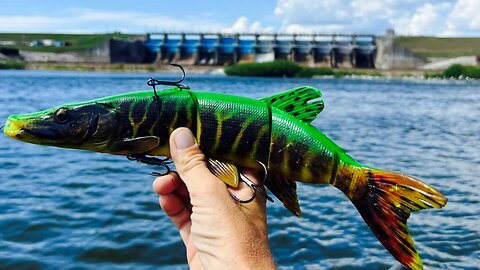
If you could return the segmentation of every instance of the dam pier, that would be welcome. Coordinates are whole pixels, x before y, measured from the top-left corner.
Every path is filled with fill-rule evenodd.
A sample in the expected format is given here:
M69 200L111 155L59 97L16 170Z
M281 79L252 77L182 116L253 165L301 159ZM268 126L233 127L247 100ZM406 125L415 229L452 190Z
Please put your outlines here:
M155 62L161 63L174 62L190 65L227 65L246 62L264 62L278 60L287 60L294 61L300 64L310 66L351 67L374 68L377 47L375 35L329 35L317 34L313 35L301 34L238 34L230 35L226 34L170 33L152 33L147 35L144 44L155 57Z

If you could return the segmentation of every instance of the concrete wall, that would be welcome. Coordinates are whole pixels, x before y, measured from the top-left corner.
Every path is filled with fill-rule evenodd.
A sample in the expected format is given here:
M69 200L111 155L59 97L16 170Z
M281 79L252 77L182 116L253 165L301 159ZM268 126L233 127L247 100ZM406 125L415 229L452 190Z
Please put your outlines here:
M95 59L95 55L100 54L100 59L107 58L110 63L131 63L135 64L142 63L153 63L156 59L158 53L151 52L145 45L143 41L139 40L132 41L124 40L110 39L109 44L107 48L99 48L95 51L90 54L83 55Z
M48 52L24 51L20 51L20 55L26 62L39 63L101 63L103 64L110 63L110 55L109 42L106 42L91 49L81 52L56 53Z
M81 58L83 58L85 62L92 63L110 63L110 50L109 45L110 41L101 44L91 49L85 51L80 54Z
M377 50L375 60L375 67L378 69L388 70L391 69L415 69L420 67L426 64L427 60L415 54L409 50L394 43L394 31L387 31L384 37L377 37L376 40Z

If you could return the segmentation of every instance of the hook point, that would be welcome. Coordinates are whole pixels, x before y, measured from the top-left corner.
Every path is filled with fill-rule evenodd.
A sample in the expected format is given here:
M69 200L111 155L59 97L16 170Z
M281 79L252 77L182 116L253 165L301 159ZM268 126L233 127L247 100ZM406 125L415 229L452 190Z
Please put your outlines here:
M182 72L182 77L177 81L167 81L157 80L152 77L147 81L147 85L151 86L160 85L169 85L176 86L180 89L189 89L191 88L184 84L180 84L182 83L186 76L186 73L183 67L183 66L180 65L175 63L167 63L171 66L174 66L179 68Z

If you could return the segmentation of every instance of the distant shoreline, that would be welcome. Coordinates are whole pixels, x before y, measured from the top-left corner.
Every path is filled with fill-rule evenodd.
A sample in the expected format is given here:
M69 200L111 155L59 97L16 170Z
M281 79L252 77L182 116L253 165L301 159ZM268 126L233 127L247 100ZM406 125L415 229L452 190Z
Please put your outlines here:
M25 67L26 70L45 70L80 71L89 71L120 72L126 72L149 73L153 72L160 73L175 73L178 71L174 68L170 67L166 64L162 65L140 64L87 64L81 63L69 64L47 63L27 63ZM359 71L367 73L366 76L368 76L368 72L374 72L380 75L375 75L375 77L396 77L400 78L409 77L423 77L427 72L420 70L399 70L355 69L334 69L340 71ZM224 75L224 67L213 66L184 65L187 74L203 74Z
M336 68L331 70L338 76L318 75L313 74L312 78L395 78L402 79L406 78L419 79L476 79L480 78L480 67L475 67L458 65L454 65L442 72L435 72L424 70L390 70L368 69ZM20 68L0 68L0 70L11 70L15 69L22 70L59 71L100 72L136 73L140 74L145 73L174 74L180 72L173 67L171 67L167 64L127 64L73 63L26 63ZM225 67L215 66L183 65L187 74L202 74L209 75L230 76L225 73Z
M149 72L170 73L174 73L178 71L175 68L168 65L136 64L115 64L81 63L27 63L25 67L26 70L52 70L75 71L97 71L120 72L132 72L145 73ZM220 70L223 74L223 67L201 66L185 66L186 72L194 74L217 74Z

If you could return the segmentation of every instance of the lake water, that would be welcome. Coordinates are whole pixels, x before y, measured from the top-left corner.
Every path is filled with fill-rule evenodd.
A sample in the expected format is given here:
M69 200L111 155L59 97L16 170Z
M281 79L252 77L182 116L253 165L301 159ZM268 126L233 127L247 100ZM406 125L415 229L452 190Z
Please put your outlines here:
M480 269L480 81L437 81L382 79L297 79L237 78L218 76L188 75L186 81L193 89L224 92L258 98L301 85L309 85L322 89L326 107L313 124L344 148L359 161L381 168L405 172L419 178L440 190L450 199L445 209L414 212L409 220L410 230L425 265L431 269ZM128 161L124 157L26 144L11 139L0 134L0 269L131 269L186 268L185 252L178 233L158 206L158 199L151 189L152 177L147 174L152 170L148 166ZM299 184L298 193L304 216L300 219L292 216L278 201L268 205L269 231L272 249L278 265L285 268L306 269L386 269L398 264L376 239L347 198L339 191L329 186L315 186ZM2 123L9 114L33 112L60 104L148 88L145 83L150 74L126 74L15 71L0 71L0 118ZM160 77L174 79L173 74Z

